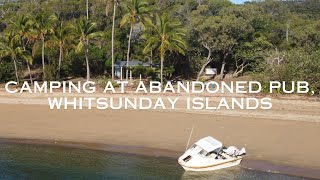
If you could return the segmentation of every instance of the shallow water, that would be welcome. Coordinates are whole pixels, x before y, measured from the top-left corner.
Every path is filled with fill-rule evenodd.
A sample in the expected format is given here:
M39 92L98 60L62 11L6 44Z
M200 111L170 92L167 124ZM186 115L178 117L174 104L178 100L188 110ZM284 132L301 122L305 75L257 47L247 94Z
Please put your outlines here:
M299 180L304 178L290 176L265 172L250 170L238 167L211 172L199 173L184 172L175 159L159 157L154 157L116 153L112 153L97 151L50 146L30 145L22 144L0 143L0 179L12 180L21 179L88 179L92 180L99 179L201 179L205 180L209 179L226 180L230 179L245 180L255 179L264 180L283 180L290 179Z

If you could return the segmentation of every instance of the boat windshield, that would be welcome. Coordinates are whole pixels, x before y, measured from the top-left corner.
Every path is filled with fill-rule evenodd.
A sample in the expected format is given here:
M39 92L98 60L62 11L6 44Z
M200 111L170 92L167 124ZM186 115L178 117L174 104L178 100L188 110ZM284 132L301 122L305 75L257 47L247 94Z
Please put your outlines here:
M191 150L196 148L198 146L195 144L193 144L190 149L191 149Z
M195 152L196 153L197 153L202 156L211 156L209 155L213 154L217 155L218 154L217 150L219 149L217 149L213 151L208 152L202 148L198 146L195 144L191 146L190 149L191 150Z
M203 149L195 144L191 146L189 150L190 150L197 154L198 153L202 150L203 150Z
M213 151L209 152L205 155L208 156L213 155L211 154L217 155L217 152Z
M205 156L209 153L203 149L199 152L200 155Z

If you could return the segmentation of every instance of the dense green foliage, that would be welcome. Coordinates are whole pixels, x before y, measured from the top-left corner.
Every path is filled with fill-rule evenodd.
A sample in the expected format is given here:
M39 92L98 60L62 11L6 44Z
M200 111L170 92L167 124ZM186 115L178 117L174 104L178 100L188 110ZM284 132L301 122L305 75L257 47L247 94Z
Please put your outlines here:
M0 81L6 81L15 77L25 79L56 79L72 77L111 76L112 58L111 43L113 16L113 3L116 2L114 45L114 59L125 61L134 60L163 64L160 69L144 68L138 67L134 69L133 75L138 78L140 73L145 77L151 76L157 78L157 72L163 74L165 79L174 77L189 78L200 77L205 67L209 66L217 68L220 73L228 73L236 77L247 74L260 81L279 80L283 81L304 80L310 82L312 88L316 89L320 84L320 5L318 0L281 1L271 0L251 2L240 5L233 4L227 0L117 0L89 0L89 19L86 19L86 0L21 0L5 2L0 9L0 32L1 40ZM11 33L13 40L9 42L8 37ZM16 71L13 63L17 64Z

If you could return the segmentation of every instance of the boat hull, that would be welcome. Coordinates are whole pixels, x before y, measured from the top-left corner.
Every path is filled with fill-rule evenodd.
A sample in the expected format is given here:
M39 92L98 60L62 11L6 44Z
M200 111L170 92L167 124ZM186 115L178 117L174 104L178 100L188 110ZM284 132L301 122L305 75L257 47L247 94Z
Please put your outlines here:
M206 166L198 167L186 166L180 163L179 163L185 170L186 171L211 171L227 168L239 165L242 159L240 158L238 158L232 161L227 161L224 163L214 164Z

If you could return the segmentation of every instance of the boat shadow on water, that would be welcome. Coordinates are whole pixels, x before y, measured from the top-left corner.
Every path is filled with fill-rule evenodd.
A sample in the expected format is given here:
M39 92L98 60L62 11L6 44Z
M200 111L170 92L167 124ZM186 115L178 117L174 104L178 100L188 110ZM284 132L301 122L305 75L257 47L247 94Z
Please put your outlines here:
M241 175L242 168L238 166L239 167L231 167L227 169L224 169L213 171L196 172L190 171L185 171L182 176L182 179L186 180L197 179L203 180L212 179L239 179L240 173Z

